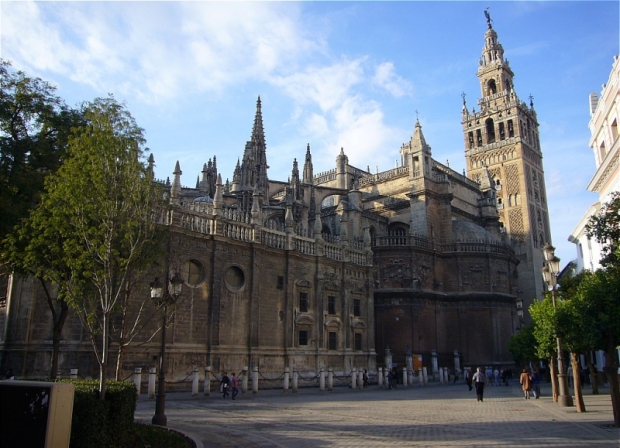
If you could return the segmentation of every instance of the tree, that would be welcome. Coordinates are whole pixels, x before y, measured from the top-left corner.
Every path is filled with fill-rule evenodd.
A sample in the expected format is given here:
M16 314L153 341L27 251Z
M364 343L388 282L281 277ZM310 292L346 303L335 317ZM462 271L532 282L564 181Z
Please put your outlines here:
M55 88L41 79L27 77L22 71L12 72L10 62L0 59L0 211L0 263L5 264L16 274L24 276L32 275L41 283L52 317L52 353L50 367L50 377L55 379L58 368L58 354L62 330L68 314L68 306L63 294L61 267L51 268L58 260L57 247L52 249L56 235L47 234L46 228L34 230L31 224L20 224L37 204L44 187L45 178L56 171L64 159L71 129L83 123L80 112L65 105L63 101L54 94Z
M577 295L579 314L590 325L585 325L582 331L583 338L592 338L595 342L595 348L605 351L605 365L603 369L609 382L615 426L620 427L620 391L618 383L618 362L616 353L620 340L620 267L614 266L609 266L604 269L600 269L585 278L578 288Z
M529 309L530 314L534 323L534 328L533 332L537 343L536 348L537 355L542 359L549 359L550 373L552 385L553 402L557 402L559 388L557 376L557 368L555 360L557 346L556 323L556 315L550 295L547 293L543 300L535 300Z
M52 349L49 378L55 379L58 369L58 357L62 330L69 313L69 308L67 300L67 292L77 286L76 277L66 262L66 256L63 249L63 232L58 232L58 228L65 224L62 220L56 221L54 226L49 225L52 217L44 210L39 208L34 210L32 214L24 221L20 227L5 239L1 253L3 260L10 265L14 273L24 277L32 276L39 281L45 294L52 318Z
M522 326L521 331L513 335L510 340L508 348L512 355L515 362L521 367L527 366L531 362L539 360L536 350L536 339L534 335L534 329L533 325Z
M110 325L119 312L121 301L127 289L129 275L148 267L153 253L152 247L160 244L156 218L163 196L143 158L144 135L127 109L110 96L85 104L82 112L87 124L76 129L69 141L68 157L55 175L49 178L40 206L41 214L62 237L63 260L72 276L72 283L80 287L67 289L67 300L75 311L91 340L100 371L100 397L104 398L109 360Z
M590 276L579 286L578 295L582 314L594 323L585 329L588 335L596 341L597 348L604 350L606 359L604 370L609 382L615 426L620 427L620 392L617 373L618 369L617 348L620 344L620 193L615 191L611 196L611 200L603 205L598 214L592 217L586 227L588 236L593 237L603 246L603 258L601 262L603 269L599 269Z
M599 212L591 217L586 227L587 237L594 238L603 245L603 257L600 264L605 267L610 266L620 266L620 192L612 192L610 201L604 204Z
M82 118L79 111L68 107L55 93L55 87L38 78L30 78L21 71L14 72L10 70L10 62L0 59L0 211L0 240L1 242L38 202L44 187L44 180L47 175L56 171L63 161L71 128L82 124Z

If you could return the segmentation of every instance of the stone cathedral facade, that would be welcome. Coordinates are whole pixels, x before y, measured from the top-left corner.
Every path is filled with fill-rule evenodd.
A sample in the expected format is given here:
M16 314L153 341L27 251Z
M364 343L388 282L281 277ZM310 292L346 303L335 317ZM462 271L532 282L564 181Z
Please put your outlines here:
M541 246L550 239L536 112L517 98L512 81L513 74L489 20L478 75L483 93L476 111L463 103L462 119L468 175L463 175L436 161L419 122L400 149L401 166L374 174L351 165L343 148L332 169L316 174L310 145L300 150L300 163L293 159L289 181L269 179L262 105L258 98L252 131L230 181L223 182L215 156L205 164L194 187L183 187L181 166L177 163L171 180L161 182L170 207L160 220L171 229L167 265L170 276L179 271L185 286L170 317L167 344L167 378L183 379L194 366L211 366L213 371L238 371L244 366L257 367L264 376L278 377L286 366L305 376L330 367L339 375L361 367L373 372L386 362L386 353L402 368L408 353L420 354L423 365L431 368L431 355L436 353L439 365L454 368L455 350L462 365L511 366L507 343L519 326L515 301L519 296L528 300L540 294ZM0 313L2 367L11 367L19 377L45 376L49 367L51 322L38 285L31 280L10 275L2 277L2 290L6 292ZM79 367L81 375L97 375L89 340L73 317L65 326L60 362L61 371ZM155 366L159 352L158 319L153 319L136 338L125 358L123 372Z

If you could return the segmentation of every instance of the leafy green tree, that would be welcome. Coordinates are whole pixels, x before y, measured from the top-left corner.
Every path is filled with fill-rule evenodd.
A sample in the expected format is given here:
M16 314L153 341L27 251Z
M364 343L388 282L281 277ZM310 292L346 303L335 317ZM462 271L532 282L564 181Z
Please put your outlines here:
M582 337L593 340L596 348L604 351L606 360L603 368L609 383L615 424L620 427L620 391L618 385L618 371L617 348L620 344L620 266L609 266L604 269L600 269L585 278L578 288L577 295L579 317L586 323L581 330Z
M154 246L160 245L157 221L162 195L143 159L144 135L127 109L110 96L84 105L82 112L87 124L75 130L70 139L68 157L56 174L50 178L40 205L41 213L62 238L63 260L72 276L72 283L80 287L67 289L67 300L76 313L90 337L100 369L100 396L104 398L109 360L109 350L111 323L119 314L129 277L138 271L148 269Z
M611 266L620 266L620 192L613 192L611 195L611 200L603 205L598 213L591 217L586 227L587 237L594 238L603 245L603 256L601 263L604 267Z
M536 350L537 341L534 335L534 325L529 325L527 326L523 326L522 329L511 337L508 348L512 355L515 362L521 367L527 366L531 362L539 361L539 357Z
M547 294L543 300L535 300L533 304L528 308L534 324L534 328L533 332L536 340L536 350L537 354L540 358L549 360L550 372L552 387L553 400L557 401L559 388L557 376L557 367L555 358L557 354L556 313L550 294Z
M55 93L55 87L38 78L30 78L21 71L12 72L10 62L0 59L0 211L0 240L1 242L38 202L44 187L44 180L47 175L56 171L64 159L71 128L82 124L82 118L79 111L68 107Z
M54 245L57 235L51 234L46 227L35 231L32 224L21 223L40 200L46 176L56 171L64 159L71 129L82 124L83 120L80 112L65 105L63 101L55 95L55 88L39 78L30 78L20 71L12 71L10 62L0 59L0 211L0 263L7 266L15 275L32 276L41 283L52 318L52 354L50 366L50 378L56 378L59 345L63 327L67 317L69 308L64 296L62 276L66 274L63 267L55 266L61 260Z
M2 259L10 265L14 273L25 277L32 276L39 281L45 294L46 300L52 316L52 348L49 377L55 380L58 369L58 357L63 327L69 314L69 308L67 298L67 293L70 289L74 289L78 286L77 278L66 262L66 256L63 249L63 233L57 230L65 223L61 220L56 222L54 226L50 225L51 216L44 210L40 208L34 210L32 214L24 221L20 227L6 238L1 251Z

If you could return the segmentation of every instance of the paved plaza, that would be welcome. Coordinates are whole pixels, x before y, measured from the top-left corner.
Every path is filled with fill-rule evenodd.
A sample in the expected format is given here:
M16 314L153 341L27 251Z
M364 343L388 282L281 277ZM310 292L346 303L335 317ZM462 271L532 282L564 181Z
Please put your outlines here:
M584 389L587 413L577 413L575 408L559 408L550 397L550 385L543 384L541 399L525 400L517 382L513 381L510 387L498 386L486 388L484 402L476 402L475 391L469 392L466 384L433 385L423 388L416 386L391 390L380 389L375 385L363 390L354 390L344 387L322 392L316 388L301 389L296 393L285 393L281 390L264 390L253 396L252 391L239 395L235 401L222 399L217 392L208 397L200 396L192 398L189 392L166 394L167 427L183 432L194 440L199 448L245 447L375 447L418 446L441 447L453 446L554 447L620 447L620 430L611 426L613 419L608 389L603 389L601 395L590 395L588 386ZM142 395L137 404L136 419L149 424L154 411L154 400Z

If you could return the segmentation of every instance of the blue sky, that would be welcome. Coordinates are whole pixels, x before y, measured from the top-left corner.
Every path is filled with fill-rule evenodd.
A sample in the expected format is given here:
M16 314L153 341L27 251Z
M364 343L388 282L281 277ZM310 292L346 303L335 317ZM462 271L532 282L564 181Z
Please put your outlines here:
M257 96L261 95L270 178L284 180L290 175L293 158L303 161L307 143L311 146L315 173L332 168L341 146L354 166L383 171L394 167L402 143L409 140L418 116L435 159L461 172L466 165L460 120L463 91L471 109L481 94L476 74L486 29L484 9L489 6L494 28L515 74L515 91L523 101L532 95L539 119L553 240L563 264L576 257L575 247L566 240L582 215L598 196L585 190L596 166L589 143L588 94L600 91L609 76L614 56L619 53L619 2L603 2L247 2L50 2L2 1L1 6L1 57L12 61L13 67L52 82L68 104L73 105L112 93L125 103L145 132L149 148L155 156L157 178L170 177L177 159L181 163L183 185L194 186L203 164L215 155L222 178L229 179L251 133Z

